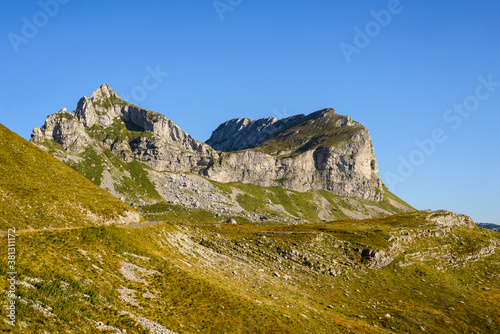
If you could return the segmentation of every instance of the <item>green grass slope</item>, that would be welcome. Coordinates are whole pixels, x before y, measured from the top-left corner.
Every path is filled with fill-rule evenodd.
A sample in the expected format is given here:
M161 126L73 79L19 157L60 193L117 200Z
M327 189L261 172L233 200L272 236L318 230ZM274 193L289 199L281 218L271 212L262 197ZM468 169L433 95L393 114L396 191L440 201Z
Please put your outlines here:
M144 327L147 322L181 333L484 333L499 333L500 267L500 234L468 225L442 226L429 218L447 218L448 214L415 213L380 218L285 226L267 226L195 223L166 223L132 228L108 226L66 230L21 233L18 238L17 275L17 317L15 329L0 321L0 333L93 333L126 331L130 333L154 333ZM6 299L7 282L0 280L0 298ZM370 255L372 251L390 256L390 261ZM6 276L6 269L0 266L0 276ZM0 317L6 317L5 308L0 308ZM6 253L1 249L2 261L6 262ZM6 236L0 236L1 242L6 242Z
M11 227L19 229L29 229L86 226L115 223L129 223L141 220L139 213L126 204L112 196L66 165L22 138L0 124L0 230L4 231Z

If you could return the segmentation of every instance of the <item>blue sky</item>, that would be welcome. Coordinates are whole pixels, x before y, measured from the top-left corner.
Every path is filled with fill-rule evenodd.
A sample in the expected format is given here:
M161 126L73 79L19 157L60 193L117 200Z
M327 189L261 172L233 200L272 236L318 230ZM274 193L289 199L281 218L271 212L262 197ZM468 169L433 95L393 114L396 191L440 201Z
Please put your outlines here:
M235 117L259 118L273 116L282 117L330 107L364 124L370 131L378 159L381 178L395 193L418 209L445 209L470 215L475 221L500 223L499 131L500 117L500 3L494 0L477 2L460 0L434 2L422 0L380 1L342 1L320 0L309 2L237 0L203 1L99 1L57 0L23 1L1 1L0 44L0 122L27 139L33 127L42 125L46 117L64 107L73 110L80 96L88 96L104 81L135 104L165 114L198 140L205 141L220 123Z

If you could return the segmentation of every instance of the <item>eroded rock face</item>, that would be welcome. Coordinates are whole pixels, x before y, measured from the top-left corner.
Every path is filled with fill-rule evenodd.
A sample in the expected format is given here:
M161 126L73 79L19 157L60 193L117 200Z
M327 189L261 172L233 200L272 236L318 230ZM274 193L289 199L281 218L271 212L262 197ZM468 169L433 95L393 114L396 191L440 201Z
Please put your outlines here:
M78 103L76 108L73 113L82 123L86 128L89 128L100 121L95 110L92 100L86 97L82 97Z
M382 183L379 178L376 158L368 131L359 123L346 116L337 115L334 109L324 109L308 115L299 115L280 120L269 118L253 121L246 119L233 119L219 126L207 143L212 144L213 148L192 138L166 116L138 107L121 100L118 94L107 85L103 85L90 96L81 98L75 110L68 114L65 109L48 117L43 127L34 129L31 141L43 147L47 139L56 141L70 154L80 154L90 145L101 152L108 149L126 163L138 159L154 170L193 173L221 182L237 182L250 183L262 186L280 186L301 192L313 189L324 189L337 195L375 201L383 199ZM276 137L286 146L275 152L260 148ZM132 139L119 134L130 130L143 134ZM321 144L322 137L341 138L333 144ZM287 139L300 137L300 143L288 144ZM310 135L303 135L312 128L315 132ZM224 151L239 150L236 152L220 152L212 148Z
M31 138L32 142L44 145L45 140L54 140L67 151L74 153L80 153L84 151L86 146L87 146L91 143L91 139L86 132L82 123L74 116L66 112L66 108L62 108L60 111L49 116L42 127L36 127L34 130Z
M274 186L279 185L293 190L304 191L312 189L323 189L338 195L378 201L383 198L382 190L383 185L379 178L377 163L369 133L360 123L353 121L350 117L337 115L333 109L324 109L307 116L301 115L295 116L279 121L272 118L253 121L246 119L237 119L224 123L216 129L208 143L213 143L214 147L225 150L242 149L247 148L247 150L236 152L222 153L220 160L205 170L204 175L220 182L240 182L251 183L263 186ZM302 131L310 133L298 147L287 147L295 152L278 151L270 152L260 146L273 138L280 137L281 143L286 142L286 138L296 135ZM327 136L331 127L344 129L353 133L350 137L331 146L314 145L320 136ZM314 130L307 126L315 122L324 124L325 130L318 124ZM344 131L338 131L340 136Z
M374 187L382 188L382 183L378 178L376 170L369 169L364 171L361 163L359 170L355 160L347 158L342 154L336 153L334 148L322 148L314 151L309 151L293 158L281 158L254 151L246 151L226 154L222 156L221 162L213 165L204 172L204 176L219 182L239 182L256 184L265 187L281 185L286 188L303 192L313 189L323 189L341 196L353 197L371 200L382 200L382 193L376 191ZM371 156L364 163L370 165L372 160Z

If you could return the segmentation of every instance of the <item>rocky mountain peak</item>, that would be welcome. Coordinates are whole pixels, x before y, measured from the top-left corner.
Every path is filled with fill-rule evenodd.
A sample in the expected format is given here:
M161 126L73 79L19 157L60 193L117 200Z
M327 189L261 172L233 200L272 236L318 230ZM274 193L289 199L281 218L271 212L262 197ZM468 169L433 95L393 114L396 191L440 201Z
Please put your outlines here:
M91 94L91 100L95 102L98 101L112 97L116 98L121 100L121 97L108 85L104 83L100 86L100 87Z
M53 140L67 151L78 154L84 152L89 144L100 149L104 147L121 157L127 157L126 160L138 158L151 161L150 164L156 168L162 168L179 155L179 151L208 155L211 150L209 146L199 142L186 133L166 116L131 104L122 100L118 94L107 84L103 84L92 93L90 98L85 96L80 99L75 109L70 114L64 109L48 117L44 126L35 128L30 141L37 143L43 143L47 140Z
M328 191L336 195L373 201L382 201L384 194L382 182L379 178L376 158L368 131L359 123L346 116L338 115L333 108L322 109L307 115L301 114L281 119L271 117L252 120L245 118L235 118L220 125L205 144L197 141L164 115L136 106L122 100L112 88L103 83L90 97L82 97L72 113L60 112L50 116L42 127L34 129L31 141L40 145L59 144L65 153L57 153L65 159L78 160L83 157L68 158L64 155L81 155L91 147L97 152L107 150L127 163L135 160L143 162L150 168L157 171L192 173L222 183L234 182L249 183L265 187L279 186L301 192L320 189Z
M104 83L92 93L90 98L85 96L80 99L75 110L71 113L75 116L83 123L86 128L89 128L96 124L106 127L110 126L115 118L119 118L122 113L122 110L124 106L128 105L128 103L122 100L120 96L108 85Z

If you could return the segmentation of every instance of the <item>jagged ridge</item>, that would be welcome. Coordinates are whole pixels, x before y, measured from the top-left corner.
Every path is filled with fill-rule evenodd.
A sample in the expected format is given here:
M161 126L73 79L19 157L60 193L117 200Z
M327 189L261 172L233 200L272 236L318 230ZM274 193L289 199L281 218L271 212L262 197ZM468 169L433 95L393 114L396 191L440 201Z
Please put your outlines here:
M248 126L241 131L229 131L231 142L252 148L235 152L220 152L194 139L165 116L136 106L122 100L117 93L104 83L90 98L84 97L79 101L75 110L68 114L64 109L48 117L44 125L34 129L31 141L65 162L114 195L130 203L141 206L164 202L214 211L240 214L246 211L244 200L232 192L248 191L249 187L237 186L238 190L222 185L230 182L253 184L262 187L279 187L302 193L326 190L334 195L351 198L354 202L363 201L378 203L362 210L363 204L348 204L349 212L335 213L329 202L340 206L340 200L326 200L323 195L312 195L310 201L320 201L316 206L330 213L322 216L326 219L338 219L346 217L369 217L412 209L407 204L393 199L379 178L376 161L368 131L360 124L345 116L337 115L333 109L324 109L306 116L300 115L281 120L269 119L263 121L245 122ZM245 212L244 216L257 220L259 214ZM228 133L221 125L217 133Z
M353 121L350 117L346 116L338 115L334 108L327 108L312 113L308 115L301 114L292 116L279 120L274 117L264 118L253 121L247 118L236 118L228 121L220 125L206 142L208 144L215 149L226 152L237 151L255 148L260 146L270 153L275 153L280 150L289 151L305 145L313 141L313 145L307 146L304 150L311 149L318 137L335 137L338 133L354 127L365 129L360 123ZM279 142L281 147L273 148L270 142ZM325 141L322 142L325 144L332 144ZM320 121L315 124L316 119ZM322 126L317 126L319 122ZM299 145L298 141L303 141Z

